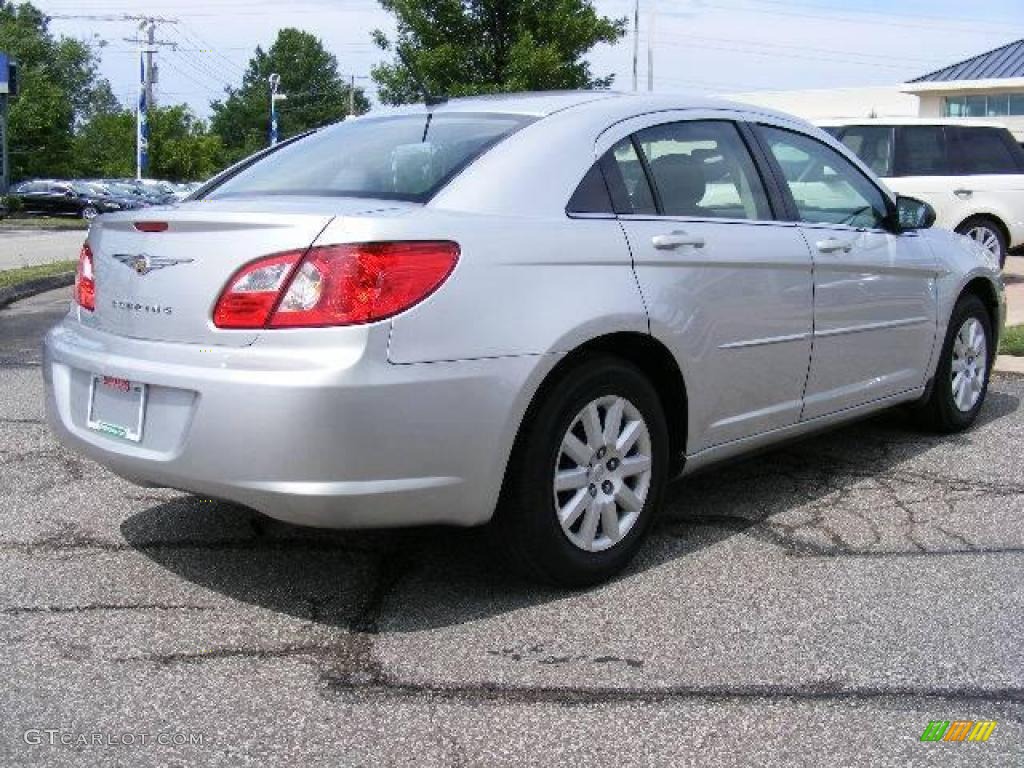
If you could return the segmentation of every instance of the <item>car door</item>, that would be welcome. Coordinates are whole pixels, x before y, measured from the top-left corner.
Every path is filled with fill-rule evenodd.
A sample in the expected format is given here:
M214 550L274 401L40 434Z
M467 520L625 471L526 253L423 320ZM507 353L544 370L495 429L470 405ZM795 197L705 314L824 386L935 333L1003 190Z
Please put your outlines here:
M813 344L802 418L811 419L922 387L936 336L937 318L935 287L937 262L926 242L915 233L895 234L889 230L892 204L878 186L850 160L823 141L789 126L760 124L757 131L784 186L814 259L814 323Z
M796 225L775 220L771 197L733 113L672 120L664 113L622 124L604 142L611 145L603 163L613 200L632 252L636 276L648 310L652 334L666 344L678 362L685 378L689 402L688 453L797 423L809 359L812 322L811 259Z
M19 195L22 208L26 213L44 213L48 210L46 196L46 185L38 182L30 182L19 187Z

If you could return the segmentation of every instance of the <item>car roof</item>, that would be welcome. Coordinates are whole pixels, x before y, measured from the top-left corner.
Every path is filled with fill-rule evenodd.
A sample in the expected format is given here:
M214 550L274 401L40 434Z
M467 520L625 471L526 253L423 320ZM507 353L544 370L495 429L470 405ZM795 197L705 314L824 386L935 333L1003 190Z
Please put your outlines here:
M909 117L896 117L892 118L835 119L813 119L814 124L821 127L860 126L868 126L875 125L883 127L888 126L917 125L924 126L953 126L999 128L1006 128L1004 124L994 120L971 118L931 118Z
M594 111L631 112L638 114L667 110L687 110L692 109L741 111L790 117L774 110L691 93L658 94L591 90L497 94L455 98L429 108L434 114L453 113L489 113L518 115L541 118L567 110L589 109ZM371 118L397 114L424 114L428 109L423 103L391 108L377 109L359 119Z

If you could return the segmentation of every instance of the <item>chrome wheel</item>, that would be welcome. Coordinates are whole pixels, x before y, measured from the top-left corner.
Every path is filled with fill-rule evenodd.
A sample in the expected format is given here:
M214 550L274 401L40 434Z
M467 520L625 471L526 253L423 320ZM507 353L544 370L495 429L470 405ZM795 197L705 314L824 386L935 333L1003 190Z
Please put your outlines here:
M996 233L988 227L979 225L972 227L965 232L965 235L980 245L998 259L1001 259L1002 255L1000 241Z
M82 218L88 221L90 221L95 218L98 214L97 209L91 206L86 206L82 211Z
M981 396L988 372L987 363L987 341L984 328L979 320L974 317L968 317L962 325L954 341L952 354L951 383L954 404L962 412L966 413L973 409Z
M590 553L607 550L625 537L636 523L644 506L651 485L652 469L652 450L650 433L641 413L631 402L622 397L606 396L592 401L575 416L562 440L554 470L553 492L555 509L563 532L576 547Z

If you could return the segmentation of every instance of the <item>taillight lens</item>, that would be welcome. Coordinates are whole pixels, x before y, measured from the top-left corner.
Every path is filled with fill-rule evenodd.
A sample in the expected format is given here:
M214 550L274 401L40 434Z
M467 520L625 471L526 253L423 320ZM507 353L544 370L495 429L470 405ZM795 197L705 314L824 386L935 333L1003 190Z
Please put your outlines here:
M310 249L300 261L301 253L280 254L247 265L234 276L219 300L214 312L214 324L222 328L255 328L318 327L363 324L385 319L408 309L434 292L453 271L459 256L458 244L446 241L411 241L320 246Z
M214 314L214 324L221 328L256 328L264 326L280 295L281 290L296 264L302 257L304 251L294 251L271 256L252 263L244 267L233 276L217 303Z
M93 254L87 242L82 247L79 257L75 281L75 298L78 304L84 309L91 311L95 311L95 283Z

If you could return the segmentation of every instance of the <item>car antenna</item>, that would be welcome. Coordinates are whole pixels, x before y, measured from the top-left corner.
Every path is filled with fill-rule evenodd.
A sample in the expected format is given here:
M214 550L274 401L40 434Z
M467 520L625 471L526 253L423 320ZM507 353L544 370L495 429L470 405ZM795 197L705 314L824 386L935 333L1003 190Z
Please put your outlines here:
M430 107L439 105L447 102L449 100L444 96L435 96L430 93L416 69L413 67L405 53L400 46L396 46L397 55L422 95L425 106Z

